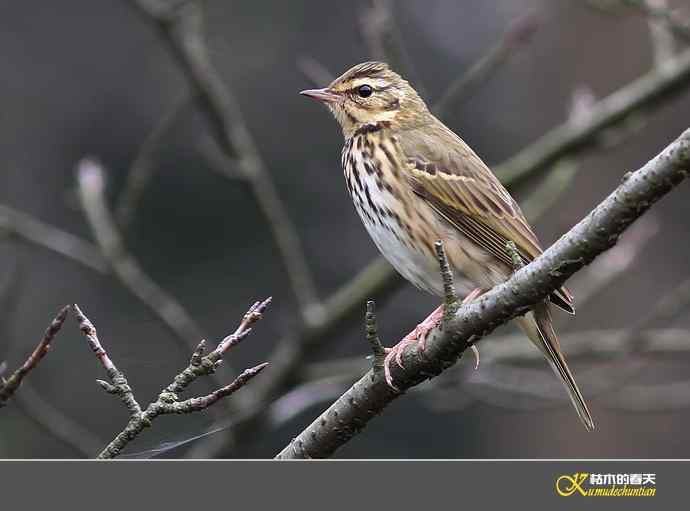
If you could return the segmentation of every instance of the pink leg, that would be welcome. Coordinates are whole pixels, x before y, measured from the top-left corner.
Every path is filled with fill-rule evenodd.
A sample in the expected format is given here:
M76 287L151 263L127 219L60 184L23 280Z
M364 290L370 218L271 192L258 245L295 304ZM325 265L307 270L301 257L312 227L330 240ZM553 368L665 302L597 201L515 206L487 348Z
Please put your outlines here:
M399 367L404 368L402 358L405 348L411 344L418 342L418 349L420 353L424 353L429 332L439 325L443 316L443 306L439 306L421 323L411 332L392 348L386 348L387 353L383 363L385 378L389 386L397 390L397 388L392 382L390 367L393 358ZM476 288L463 299L463 304L473 300L482 293L482 289ZM473 345L471 348L476 358L475 369L479 366L479 354L477 348Z

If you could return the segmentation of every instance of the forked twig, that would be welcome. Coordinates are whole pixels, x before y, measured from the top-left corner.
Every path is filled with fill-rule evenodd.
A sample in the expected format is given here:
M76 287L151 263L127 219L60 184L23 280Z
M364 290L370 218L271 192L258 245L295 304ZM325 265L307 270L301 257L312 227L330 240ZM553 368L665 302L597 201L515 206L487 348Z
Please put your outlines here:
M157 399L143 409L136 399L134 393L125 376L112 361L100 342L95 327L76 304L72 306L72 310L90 347L105 370L109 381L97 380L100 386L107 392L118 396L130 413L130 419L125 427L105 448L98 456L99 459L113 458L119 455L123 448L146 428L151 426L152 421L160 415L173 414L184 414L203 410L240 389L265 368L268 364L264 363L244 371L229 384L222 387L207 395L181 400L177 396L199 377L213 374L221 363L225 354L244 339L251 331L251 326L261 318L272 299L268 298L262 302L256 302L244 316L236 331L224 338L209 355L204 355L205 341L201 341L193 353L188 366L174 378L173 382L160 392Z

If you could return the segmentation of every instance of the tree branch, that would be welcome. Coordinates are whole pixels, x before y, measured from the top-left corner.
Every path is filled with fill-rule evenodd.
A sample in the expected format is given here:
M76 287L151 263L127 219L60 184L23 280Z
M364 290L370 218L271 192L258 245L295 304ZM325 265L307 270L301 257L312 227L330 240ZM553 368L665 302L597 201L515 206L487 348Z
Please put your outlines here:
M593 260L598 255L614 245L620 234L652 205L690 174L690 128L662 152L635 173L626 174L622 184L588 215L535 260L516 272L504 283L495 287L476 300L463 305L442 330L436 329L430 334L424 355L417 353L414 347L406 349L403 357L405 370L393 365L395 384L404 391L441 372L454 364L465 349L469 341L475 342L503 323L526 312L536 303L544 299L577 271ZM368 422L401 394L390 388L382 376L371 370L277 455L278 459L317 457L327 457L365 427Z
M205 341L201 341L195 350L187 367L161 392L156 400L143 409L135 398L134 393L125 376L112 361L101 344L94 326L75 303L72 308L81 330L85 336L90 347L107 373L109 381L97 380L100 386L108 393L118 396L130 413L130 419L126 427L105 448L98 456L99 459L113 458L119 455L123 448L146 428L151 426L152 421L158 416L168 414L184 414L203 410L240 389L269 364L265 363L246 370L230 383L207 395L180 401L178 395L199 377L213 374L222 362L224 355L232 348L241 342L251 331L251 326L260 319L270 302L270 298L262 302L256 302L245 315L237 330L222 340L212 352L204 356Z

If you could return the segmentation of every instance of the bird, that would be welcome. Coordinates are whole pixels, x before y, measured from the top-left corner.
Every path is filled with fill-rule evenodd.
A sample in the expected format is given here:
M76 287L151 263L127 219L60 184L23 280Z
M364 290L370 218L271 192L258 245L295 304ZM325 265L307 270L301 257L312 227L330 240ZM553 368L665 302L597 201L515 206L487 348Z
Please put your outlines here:
M522 263L527 264L543 252L538 239L515 200L483 161L464 140L433 115L414 87L385 63L372 61L354 65L324 88L304 90L299 93L326 105L339 124L344 138L341 159L347 190L368 233L381 253L402 276L418 288L438 297L445 296L435 248L436 241L442 241L458 292L466 294L463 303L474 300L484 292L508 279L515 270L515 248ZM557 376L561 380L580 419L588 431L594 430L594 421L562 352L551 315L552 305L574 315L573 296L566 287L562 287L515 321L542 353ZM387 384L396 389L389 366L394 361L402 366L402 351L412 343L418 343L418 349L423 351L428 333L440 323L444 309L440 306L395 346L387 349L384 364Z

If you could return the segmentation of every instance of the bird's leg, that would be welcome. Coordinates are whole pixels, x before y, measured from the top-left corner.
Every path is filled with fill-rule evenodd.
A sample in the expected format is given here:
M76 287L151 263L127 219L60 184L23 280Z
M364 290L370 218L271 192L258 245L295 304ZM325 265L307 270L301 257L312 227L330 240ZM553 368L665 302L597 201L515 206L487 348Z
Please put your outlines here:
M402 358L405 348L411 344L418 343L418 352L423 354L426 348L426 344L429 332L439 325L442 320L444 311L442 304L430 314L396 345L391 348L386 348L386 356L384 360L384 370L386 381L392 388L397 389L393 384L390 369L390 364L393 358L400 368L404 368ZM483 290L480 288L476 288L463 299L462 304L468 303L482 294ZM479 365L479 351L473 344L471 348L475 356L475 370Z
M443 306L440 306L419 325L407 337L413 336L420 341L418 349L421 354L424 354L428 337L428 333L441 322L443 315ZM472 301L482 294L483 290L480 288L475 288L462 300L461 304L463 305ZM479 353L477 348L473 345L470 346L475 356L475 371L479 366ZM396 361L400 365L397 357Z
M397 390L397 388L393 383L390 368L393 358L399 367L404 368L402 360L402 356L406 347L412 344L419 342L427 336L429 332L439 324L443 316L443 305L438 307L419 324L397 344L391 348L386 348L386 356L383 363L385 377L386 381L390 387ZM421 345L418 349L421 349Z

